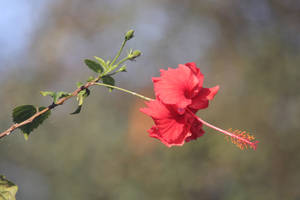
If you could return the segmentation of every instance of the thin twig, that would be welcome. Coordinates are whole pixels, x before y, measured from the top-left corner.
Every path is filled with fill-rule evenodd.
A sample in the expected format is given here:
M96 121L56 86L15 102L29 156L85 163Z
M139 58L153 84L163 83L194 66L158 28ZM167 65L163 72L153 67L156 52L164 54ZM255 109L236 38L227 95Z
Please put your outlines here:
M38 112L26 120L22 122L13 124L12 126L0 134L0 139L8 135L16 129L22 126L30 123L35 119L41 115L49 110L51 110L57 106L61 105L67 100L75 96L81 91L88 88L98 82L101 78L102 77L99 77L94 80L90 82L87 82L86 84L72 92L71 95L66 97L62 98L54 104L54 103L50 105L46 108Z

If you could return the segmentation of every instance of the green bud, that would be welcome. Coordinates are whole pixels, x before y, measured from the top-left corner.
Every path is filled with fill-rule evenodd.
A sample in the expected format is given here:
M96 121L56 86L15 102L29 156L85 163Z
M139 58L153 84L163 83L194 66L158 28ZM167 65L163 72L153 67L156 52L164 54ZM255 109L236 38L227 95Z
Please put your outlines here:
M138 57L142 54L141 51L137 50L133 50L135 51L129 53L128 55L128 59L131 60L133 60Z
M118 69L117 72L127 72L126 69L127 68L126 65L124 65Z
M128 31L125 35L125 40L127 41L134 37L134 29L133 31L132 29Z

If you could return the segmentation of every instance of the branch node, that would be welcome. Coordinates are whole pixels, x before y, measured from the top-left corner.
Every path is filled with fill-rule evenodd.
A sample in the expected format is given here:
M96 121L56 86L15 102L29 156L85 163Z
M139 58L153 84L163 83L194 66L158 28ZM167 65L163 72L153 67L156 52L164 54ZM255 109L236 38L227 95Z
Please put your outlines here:
M86 86L84 85L80 87L80 90L82 90L86 89Z
M56 107L57 106L59 105L53 102L52 104L47 107L50 109L52 109Z

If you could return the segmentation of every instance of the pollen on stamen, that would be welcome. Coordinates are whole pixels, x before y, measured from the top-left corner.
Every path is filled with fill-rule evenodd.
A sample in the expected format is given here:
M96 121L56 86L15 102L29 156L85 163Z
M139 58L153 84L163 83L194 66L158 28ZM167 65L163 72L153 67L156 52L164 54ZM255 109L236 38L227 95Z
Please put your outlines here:
M239 148L242 150L250 148L254 150L256 150L257 145L258 141L255 141L255 137L247 132L246 131L238 130L239 129L233 130L231 127L230 129L226 130L234 135L234 136L226 136L227 141L229 141L229 140ZM228 138L230 137L230 139Z

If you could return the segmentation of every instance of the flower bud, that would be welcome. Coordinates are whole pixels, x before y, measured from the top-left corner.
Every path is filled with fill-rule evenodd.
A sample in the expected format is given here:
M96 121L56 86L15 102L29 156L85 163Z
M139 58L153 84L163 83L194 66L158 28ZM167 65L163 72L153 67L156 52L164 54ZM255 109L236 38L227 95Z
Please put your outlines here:
M138 57L142 54L141 51L137 50L133 50L135 51L129 53L128 55L128 59L131 60L133 60Z
M128 31L125 35L125 40L127 41L134 37L134 29L133 31L132 29Z
M126 69L127 69L126 65L124 65L118 69L117 72L127 72Z

